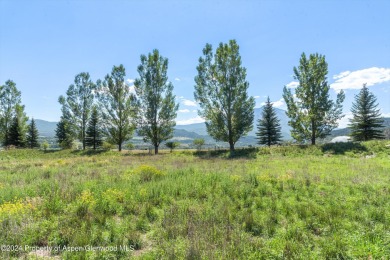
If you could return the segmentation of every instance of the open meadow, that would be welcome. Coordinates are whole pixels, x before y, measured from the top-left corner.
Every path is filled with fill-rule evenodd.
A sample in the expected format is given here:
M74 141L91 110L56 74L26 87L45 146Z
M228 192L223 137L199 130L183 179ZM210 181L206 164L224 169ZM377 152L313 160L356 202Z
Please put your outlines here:
M2 248L1 259L17 258L32 259L127 259L131 256L137 259L390 259L390 141L374 141L360 144L331 144L320 146L285 146L239 150L230 158L228 151L176 151L153 156L141 153L105 151L100 152L66 151L12 150L0 152L0 244L9 246ZM38 249L44 247L49 250Z

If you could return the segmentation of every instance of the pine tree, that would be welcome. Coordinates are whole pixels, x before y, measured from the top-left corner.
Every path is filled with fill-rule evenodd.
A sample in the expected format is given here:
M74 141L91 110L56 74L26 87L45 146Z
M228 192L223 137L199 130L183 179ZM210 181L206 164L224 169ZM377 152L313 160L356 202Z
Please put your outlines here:
M97 108L95 107L97 106L93 107L91 117L89 122L88 125L86 133L86 145L87 147L91 147L95 150L101 147L103 143L102 138L102 132L100 124L99 114Z
M195 98L201 108L197 113L206 120L206 125L207 131L215 140L220 141L228 142L230 147L230 151L234 151L235 144L241 137L246 135L253 127L255 100L248 95L248 91L249 84L246 80L246 70L241 63L241 57L239 53L239 47L235 40L230 40L228 44L220 43L214 55L211 44L207 44L203 51L204 56L199 58L199 64L197 67L198 74L195 78L196 85L194 95Z
M168 69L168 59L161 56L158 50L152 50L154 51L147 56L143 55L141 57L141 65L138 66L138 70L140 78L135 80L134 84L136 93L139 101L138 124L139 124L138 133L139 135L144 137L144 142L149 142L155 147L155 154L157 154L159 146L162 142L172 138L173 136L174 127L176 124L175 119L177 115L178 106L175 102L175 95L173 95L173 87L172 83L168 81L167 71Z
M73 143L74 139L73 136L74 136L72 131L71 129L71 125L66 118L65 119L63 115L58 123L57 122L56 135L57 141L60 147L64 149L68 149L72 148Z
M39 136L38 131L36 127L35 121L36 120L32 119L28 127L27 134L27 147L32 148L30 149L36 148L40 146L38 142L38 138Z
M258 128L257 126L258 131L256 134L259 144L271 146L280 142L282 137L281 132L280 120L278 119L275 111L271 102L270 101L269 96L263 109L261 118L258 121Z
M26 123L28 119L25 114L24 111L24 106L18 105L15 107L16 113L12 120L12 123L9 130L9 139L8 137L7 145L12 145L21 148L26 146L26 136L27 128Z
M369 91L365 83L359 94L355 96L355 101L352 105L351 111L354 117L350 121L349 127L351 130L351 134L350 134L355 141L366 141L374 139L384 139L383 131L380 129L384 127L383 123L384 121L379 117L381 116L380 109L378 109L378 105L376 97Z

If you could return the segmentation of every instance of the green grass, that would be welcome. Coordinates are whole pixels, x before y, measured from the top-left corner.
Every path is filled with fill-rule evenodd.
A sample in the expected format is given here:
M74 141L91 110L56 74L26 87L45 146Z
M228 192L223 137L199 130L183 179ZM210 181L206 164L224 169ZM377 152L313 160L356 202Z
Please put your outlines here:
M338 144L319 146L285 146L255 149L239 150L232 154L226 151L187 152L183 151L155 156L110 152L55 151L49 152L24 150L0 151L0 244L11 245L78 247L89 246L126 246L133 249L128 251L118 250L112 252L96 251L71 252L67 251L51 252L52 256L58 255L64 259L126 259L131 256L138 259L390 259L390 149L388 141L357 144ZM35 251L1 251L1 258L36 258Z

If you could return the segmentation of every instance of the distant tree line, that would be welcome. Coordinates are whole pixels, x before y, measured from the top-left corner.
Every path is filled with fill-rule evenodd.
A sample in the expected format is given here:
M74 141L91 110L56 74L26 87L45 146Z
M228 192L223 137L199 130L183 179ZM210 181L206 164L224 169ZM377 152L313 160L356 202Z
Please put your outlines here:
M123 65L113 66L111 73L107 74L103 80L92 81L88 72L83 72L75 76L74 83L69 86L66 94L59 97L62 114L56 130L56 137L60 146L65 149L74 147L77 140L81 143L83 149L100 149L104 142L117 145L118 149L122 150L123 143L132 138L135 131L154 147L156 155L162 142L173 151L179 144L167 141L172 138L179 106L173 93L174 85L167 79L168 59L161 56L157 49L146 55L141 55L138 71L139 76L134 82L134 86L130 86L125 80L126 72ZM229 143L230 150L234 151L236 142L253 129L255 100L248 95L249 84L246 78L246 69L242 65L239 47L235 40L231 40L227 43L220 43L215 52L210 44L206 44L197 67L194 96L200 107L198 114L204 118L208 134L216 140ZM339 91L335 102L329 98L330 86L327 81L328 66L324 55L314 54L307 56L303 52L298 67L293 67L294 77L299 83L295 89L284 87L283 96L286 103L292 137L298 142L316 144L316 139L328 136L338 125L338 120L342 118L342 104L345 98L344 91ZM21 92L17 90L16 85L13 81L9 80L0 87L0 139L3 146L27 147L32 148L39 147L37 129L33 118L28 126L28 120L21 102ZM351 110L353 115L349 126L353 140L360 141L384 138L383 123L375 96L364 86L356 97ZM282 138L280 123L269 96L257 124L258 144L271 146L280 143ZM204 139L193 141L199 151L204 144Z

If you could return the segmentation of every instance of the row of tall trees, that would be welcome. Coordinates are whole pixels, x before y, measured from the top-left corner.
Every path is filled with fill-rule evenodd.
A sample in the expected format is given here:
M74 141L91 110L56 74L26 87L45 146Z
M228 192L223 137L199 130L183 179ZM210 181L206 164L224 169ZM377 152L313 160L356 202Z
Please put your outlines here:
M62 115L61 120L57 126L57 138L62 147L66 148L71 146L74 139L78 139L82 142L84 150L88 145L96 149L101 145L103 136L109 142L117 145L120 152L124 142L131 138L136 127L139 135L143 136L145 142L149 142L154 146L156 155L161 143L173 137L173 129L175 125L175 119L177 115L178 105L173 94L173 85L168 80L167 74L168 66L168 60L160 55L157 49L145 56L141 55L141 63L138 68L139 76L134 83L135 93L125 81L126 72L123 65L114 66L110 74L106 75L104 79L93 83L88 73L80 73L75 78L74 84L70 85L65 96L60 96L59 101L62 106Z
M111 72L102 80L92 81L89 74L85 72L76 75L74 83L70 85L65 95L59 97L62 113L61 119L57 126L56 133L59 144L64 148L70 148L78 138L82 144L83 150L87 147L97 148L102 145L103 138L109 142L117 145L120 151L124 142L132 137L135 130L148 142L154 146L156 155L161 143L173 137L173 131L179 105L176 102L172 83L168 81L168 59L161 56L157 49L142 57L138 70L139 76L134 83L134 92L125 80L126 74L124 65L114 66ZM194 97L200 107L197 113L205 119L208 134L218 141L228 142L232 152L237 141L253 129L255 99L248 95L249 84L246 78L246 69L242 65L239 47L234 39L225 44L221 42L215 52L210 44L206 44L198 63ZM327 81L328 65L323 55L312 54L307 57L303 52L298 67L293 68L295 78L300 83L294 91L284 86L283 97L286 103L292 137L299 142L309 142L314 145L317 139L326 137L337 125L338 120L342 118L342 104L345 98L344 91L339 92L335 101L331 100L329 93L330 87ZM4 145L26 146L33 147L37 145L35 123L32 119L30 127L26 127L27 117L20 99L21 94L11 80L0 88L0 137ZM383 137L379 129L382 125L375 98L365 85L352 106L353 118L350 125L355 140L366 140ZM260 144L272 145L280 142L281 136L280 123L268 97L258 124L257 138Z
M155 154L162 142L172 138L178 107L173 94L173 85L167 80L168 60L160 55L157 49L145 56L141 55L141 63L138 67L139 78L134 81L135 93L131 91L125 80L125 70L122 65L113 67L111 74L107 75L103 81L92 82L88 73L80 73L68 90L65 97L61 96L59 100L62 106L62 116L57 131L57 137L64 147L69 146L74 138L81 140L84 150L87 145L97 147L100 143L103 135L121 150L123 142L131 138L135 129L144 139L155 147ZM206 44L198 63L194 97L200 107L197 113L205 119L208 134L216 140L227 142L233 151L236 142L253 128L255 100L248 95L249 84L246 80L246 70L242 65L238 45L234 39L225 44L220 43L215 52L210 44ZM345 96L343 91L338 92L336 101L331 100L329 94L330 86L327 81L328 65L323 55L311 54L307 57L303 52L298 67L293 68L295 78L300 83L294 91L284 86L283 97L286 103L292 137L299 142L309 142L314 145L317 139L326 137L338 125L338 121L343 117L342 106ZM257 136L260 144L272 145L281 141L280 123L268 98L258 125ZM362 126L361 122L357 123L361 117L354 115L364 111L356 107L360 104L354 104L353 109L354 117L351 122L352 134L358 140L382 137L379 133L358 137L357 133ZM376 131L381 126L379 118L365 123ZM96 111L94 123L86 129L94 106ZM380 115L373 113L375 119Z
M24 111L24 105L21 104L21 92L17 89L16 85L12 80L7 80L4 85L0 86L0 139L3 146L8 147L12 146L19 147L25 147L32 148L39 147L38 138L38 132L33 118L28 126L27 124L28 118Z

